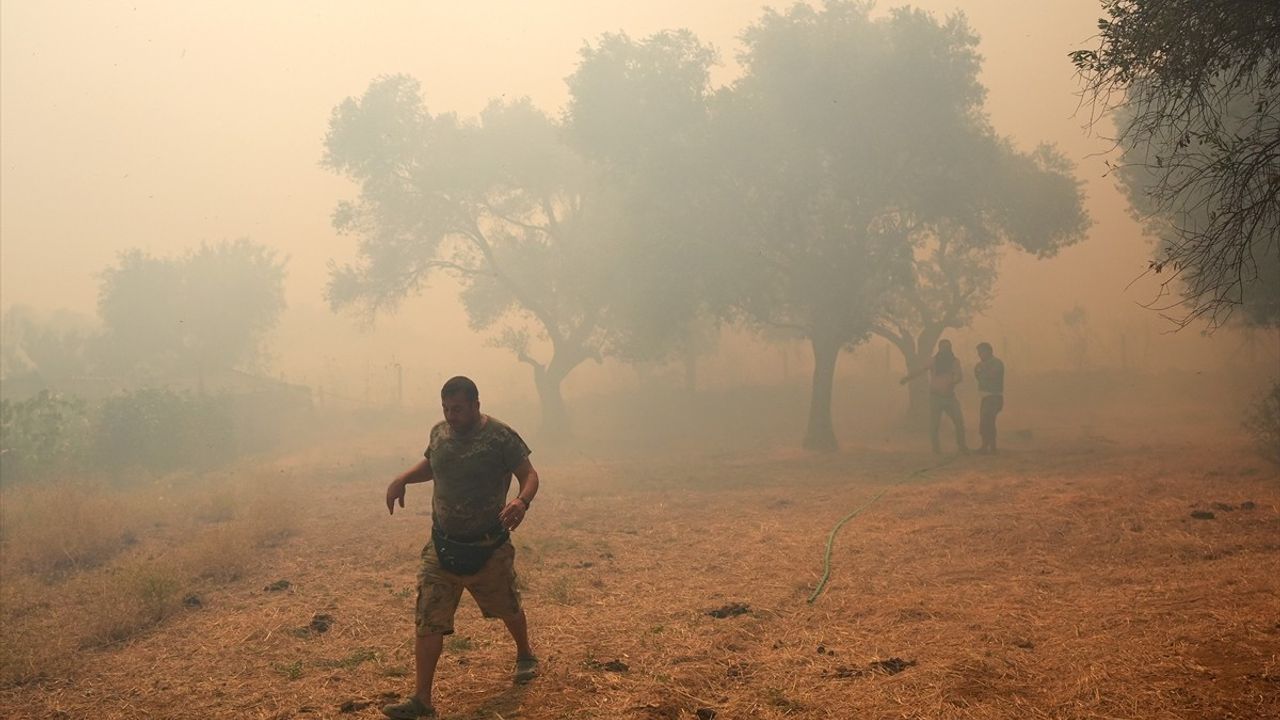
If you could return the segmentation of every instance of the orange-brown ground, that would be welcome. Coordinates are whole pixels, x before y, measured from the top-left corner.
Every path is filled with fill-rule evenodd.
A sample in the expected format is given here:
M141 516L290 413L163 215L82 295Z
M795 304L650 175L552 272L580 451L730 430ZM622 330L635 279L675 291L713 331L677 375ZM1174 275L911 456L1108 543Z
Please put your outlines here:
M1280 482L1241 445L1119 444L1088 435L1063 443L1016 442L999 458L966 457L925 472L934 458L914 450L852 448L822 457L784 451L625 462L538 459L545 486L515 541L535 643L544 660L542 677L522 689L510 685L512 650L499 623L485 621L466 599L439 671L436 702L444 718L694 718L796 718L1280 718ZM296 470L295 495L277 500L302 507L293 536L262 551L242 578L202 589L200 608L187 608L116 644L79 651L64 672L0 689L0 716L11 718L375 718L382 702L411 688L413 575L430 520L426 491L411 487L408 508L388 518L381 495L397 463L366 459L312 473ZM812 605L806 602L821 576L828 533L837 521L882 490L884 495L846 525L835 540L831 581ZM162 555L183 538L179 528L159 528L128 551ZM69 602L56 580L26 583L52 603ZM736 602L748 605L748 613L717 620L706 612ZM333 617L327 633L304 630L318 613ZM905 667L895 674L873 663L895 659ZM1192 519L1193 510L1214 510L1213 520ZM287 591L265 590L276 580L289 580Z

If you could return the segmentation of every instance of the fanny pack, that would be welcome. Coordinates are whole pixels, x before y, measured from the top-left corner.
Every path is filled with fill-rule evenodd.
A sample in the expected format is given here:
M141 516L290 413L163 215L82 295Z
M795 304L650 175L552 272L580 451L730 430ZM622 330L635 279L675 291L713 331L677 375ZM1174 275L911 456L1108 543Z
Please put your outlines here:
M452 539L433 527L432 532L432 541L437 557L442 568L453 574L467 576L476 574L482 569L496 549L505 544L509 538L509 532L503 531L496 535L487 536L477 541L463 541Z

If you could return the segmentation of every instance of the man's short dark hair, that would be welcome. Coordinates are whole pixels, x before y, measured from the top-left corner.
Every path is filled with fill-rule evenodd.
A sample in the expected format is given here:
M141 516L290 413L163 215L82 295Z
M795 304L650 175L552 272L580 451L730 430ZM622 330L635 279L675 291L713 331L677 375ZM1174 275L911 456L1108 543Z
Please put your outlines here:
M443 386L441 390L441 397L442 399L454 396L460 393L464 395L466 399L472 402L478 401L478 389L476 385L470 378L463 376L456 376L449 379Z
M976 346L979 353L983 352L984 350L988 352L993 352L993 349L990 343L986 342L981 342Z

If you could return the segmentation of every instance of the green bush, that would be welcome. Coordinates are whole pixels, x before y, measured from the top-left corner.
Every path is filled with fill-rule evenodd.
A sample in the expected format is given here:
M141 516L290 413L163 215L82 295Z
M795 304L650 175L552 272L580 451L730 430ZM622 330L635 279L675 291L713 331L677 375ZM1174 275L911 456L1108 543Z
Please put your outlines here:
M0 400L0 477L6 483L55 478L83 472L119 474L131 470L167 472L179 469L207 469L230 461L236 457L237 445L232 409L227 399L185 396L166 389L150 388L120 393L90 408L83 400L64 397L46 390L25 401Z
M184 396L167 389L148 388L127 392L104 400L96 416L92 456L98 466L111 471L138 469L164 472L182 468L206 469L231 460L235 455L234 427L226 402L211 398Z
M68 472L80 466L85 459L90 435L90 419L83 401L58 395L44 389L35 396L23 401L0 400L0 480L6 483L17 482Z
M1244 425L1252 436L1260 453L1271 462L1280 465L1280 380L1272 385L1271 389L1255 402L1247 414Z

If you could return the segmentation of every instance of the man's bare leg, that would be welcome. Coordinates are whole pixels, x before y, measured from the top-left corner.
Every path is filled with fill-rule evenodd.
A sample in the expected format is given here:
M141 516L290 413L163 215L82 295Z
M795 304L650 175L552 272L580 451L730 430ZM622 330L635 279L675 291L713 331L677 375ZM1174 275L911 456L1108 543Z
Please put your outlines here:
M517 651L516 666L514 677L515 682L522 683L530 681L537 675L537 659L532 650L529 640L527 618L523 610L517 616L503 620L515 643Z
M415 652L416 680L415 697L428 707L432 707L433 680L437 665L443 649L443 634L436 633L425 635L416 635L414 648Z
M415 661L415 691L413 696L404 702L386 705L381 709L385 716L399 720L413 720L435 717L435 711L431 701L434 675L443 647L443 634L415 635L414 649Z
M517 659L525 659L535 657L531 648L528 633L527 617L522 609L519 614L511 618L504 619L505 624L515 642L517 651Z

